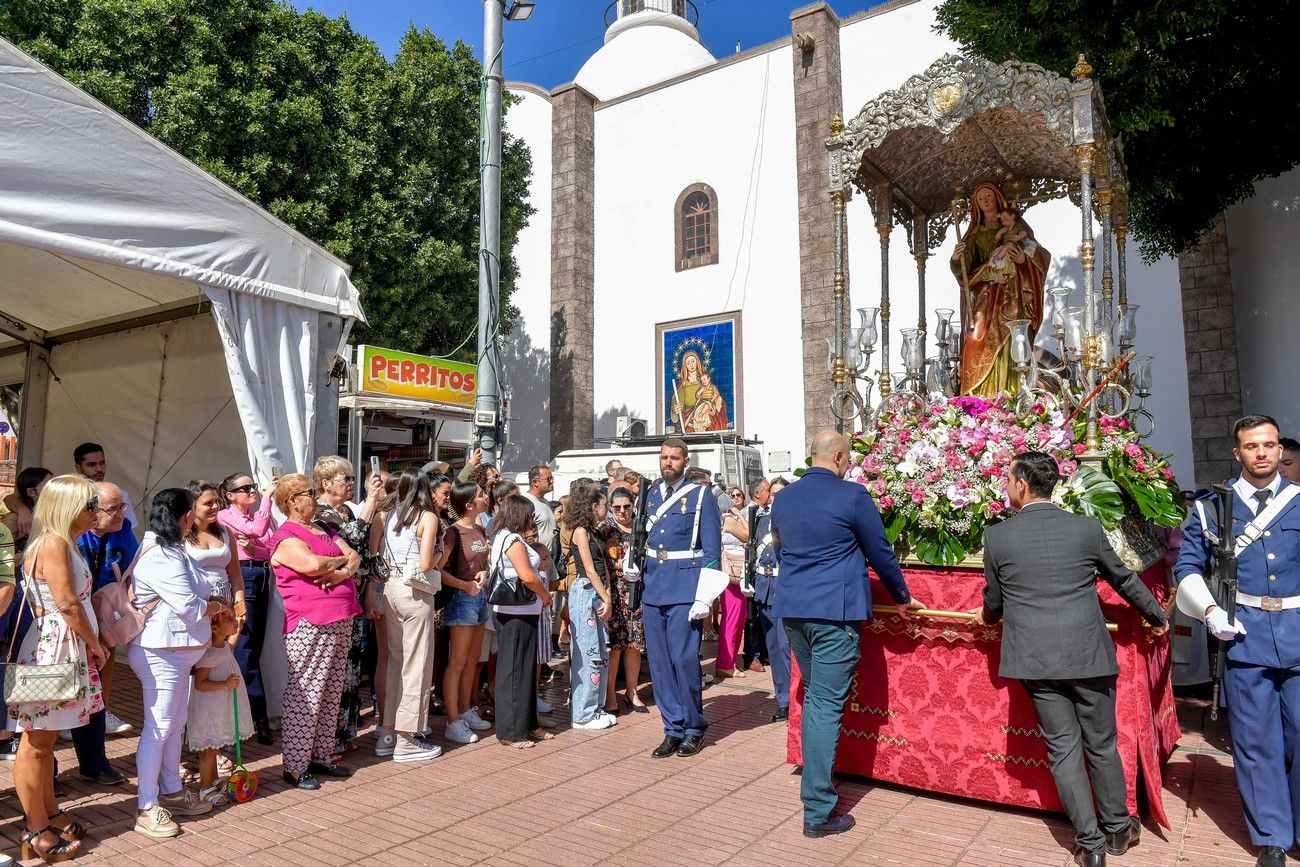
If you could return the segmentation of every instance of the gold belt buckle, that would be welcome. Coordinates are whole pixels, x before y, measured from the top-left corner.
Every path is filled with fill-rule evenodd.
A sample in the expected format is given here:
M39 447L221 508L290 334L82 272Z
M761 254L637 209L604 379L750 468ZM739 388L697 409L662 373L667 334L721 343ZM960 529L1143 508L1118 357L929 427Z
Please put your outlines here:
M657 552L656 557L659 563L663 564L667 562L668 558L668 552L662 547L660 547Z
M1279 611L1283 610L1283 599L1275 597L1263 596L1261 599L1261 606L1262 610L1271 611Z

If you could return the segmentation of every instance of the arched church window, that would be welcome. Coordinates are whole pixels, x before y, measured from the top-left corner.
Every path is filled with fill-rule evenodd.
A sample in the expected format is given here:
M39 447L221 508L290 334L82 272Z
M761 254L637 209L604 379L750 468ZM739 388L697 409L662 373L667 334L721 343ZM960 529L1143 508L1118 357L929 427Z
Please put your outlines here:
M716 193L707 184L694 184L684 190L678 198L675 209L676 271L718 263L718 213Z

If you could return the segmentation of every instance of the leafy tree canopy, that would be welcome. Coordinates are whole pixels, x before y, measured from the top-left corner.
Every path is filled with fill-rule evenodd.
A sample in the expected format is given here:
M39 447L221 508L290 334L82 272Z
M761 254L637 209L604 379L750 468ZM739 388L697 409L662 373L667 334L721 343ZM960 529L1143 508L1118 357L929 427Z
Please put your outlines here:
M1082 52L1094 67L1113 125L1122 134L1129 173L1133 228L1147 257L1179 253L1191 246L1219 213L1252 193L1255 181L1286 172L1300 162L1300 69L1295 62L1295 39L1300 30L1300 0L945 0L938 10L938 27L975 54L998 63L1014 59L1033 62L1066 76Z
M8 0L0 5L0 34L353 266L369 325L353 333L367 342L426 353L474 358L478 261L480 63L463 42L449 47L427 30L409 29L390 63L373 42L353 30L345 17L331 18L272 0ZM507 303L516 272L511 250L532 209L525 200L531 159L523 142L507 137L502 182L502 291L506 329L514 313Z

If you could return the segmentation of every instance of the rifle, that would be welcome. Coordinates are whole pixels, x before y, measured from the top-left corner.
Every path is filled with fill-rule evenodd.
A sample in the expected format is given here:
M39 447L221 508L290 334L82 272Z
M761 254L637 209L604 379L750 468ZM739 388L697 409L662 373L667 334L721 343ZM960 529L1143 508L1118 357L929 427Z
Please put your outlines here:
M760 542L758 535L758 529L760 518L759 514L760 510L758 506L752 506L749 511L748 520L748 541L745 548L744 579L750 587L754 587L757 568L758 549Z
M1234 497L1233 490L1226 485L1217 485L1212 488L1218 497L1217 509L1218 537L1212 550L1213 560L1210 588L1216 604L1227 614L1229 623L1235 623L1237 587L1237 559L1233 529L1233 515ZM1211 720L1217 720L1221 685L1226 666L1227 655L1231 641L1218 641L1211 672L1212 689Z
M641 579L629 584L630 590L628 604L629 609L634 612L640 609L644 586L645 565L649 536L647 500L649 491L652 486L649 479L642 479L640 494L636 497L632 522L632 537L626 557L625 563L639 573Z

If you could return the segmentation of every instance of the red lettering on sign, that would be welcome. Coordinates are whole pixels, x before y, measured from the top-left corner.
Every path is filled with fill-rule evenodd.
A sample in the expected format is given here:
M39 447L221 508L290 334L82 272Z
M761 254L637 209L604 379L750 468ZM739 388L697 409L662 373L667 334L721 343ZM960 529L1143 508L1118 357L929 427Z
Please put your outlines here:
M451 389L456 390L462 389L463 375L460 371L450 371L449 384Z
M466 393L473 393L476 388L476 374L471 372L466 374L464 378L464 384L463 388Z
M430 385L430 365L422 362L416 365L415 380L415 385Z
M386 363L386 359L381 355L376 354L370 357L370 364L369 379L376 379L380 377L383 372Z
M410 383L414 377L415 363L409 360L403 360L401 363L401 383Z
M396 359L388 359L386 362L386 374L389 381L395 382L399 381L399 361Z
M442 368L438 368L437 373L438 377L437 382L439 388L446 388L449 370Z

